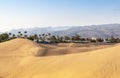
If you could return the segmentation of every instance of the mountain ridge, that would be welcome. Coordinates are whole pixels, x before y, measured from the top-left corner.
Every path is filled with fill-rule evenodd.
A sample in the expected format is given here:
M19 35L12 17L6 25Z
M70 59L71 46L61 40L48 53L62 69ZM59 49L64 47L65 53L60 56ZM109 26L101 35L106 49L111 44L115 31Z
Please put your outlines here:
M78 34L82 36L83 37L100 37L107 38L112 36L119 37L120 39L120 30L119 32L120 28L120 24L105 24L101 25L97 25L83 26L72 26L68 27L70 26L60 27L62 26L56 27L47 27L41 28L37 27L33 28L23 29L11 30L10 32L15 34L19 33L17 32L19 31L23 32L27 30L28 31L28 35L38 34L47 33L53 33L51 34L56 35L65 36L63 35L72 36Z

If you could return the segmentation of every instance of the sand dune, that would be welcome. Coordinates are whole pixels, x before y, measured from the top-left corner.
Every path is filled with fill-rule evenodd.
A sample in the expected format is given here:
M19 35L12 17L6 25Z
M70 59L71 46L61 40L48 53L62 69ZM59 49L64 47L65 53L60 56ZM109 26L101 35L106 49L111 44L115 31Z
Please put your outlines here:
M91 50L87 52L84 52L75 54L71 54L59 56L53 56L39 57L33 56L39 53L44 54L43 52L50 52L52 51L57 52L57 50L59 55L59 51L64 51L64 50L68 52L80 51L80 44L78 48L75 43L76 48L72 45L74 44L68 44L67 43L68 47L60 45L62 44L54 45L42 45L44 44L38 45L30 41L22 39L16 39L14 40L3 43L0 44L0 77L3 78L120 78L120 74L119 76L120 70L120 61L119 63L120 55L120 44L110 47L102 46L98 46L102 48L100 48L96 50ZM16 45L13 43L17 43Z
M31 41L25 39L21 39L19 38L17 39L16 39L2 43L0 43L0 77L2 73L2 75L3 75L9 72L9 71L13 71L13 69L18 67L19 66L19 62L23 59L28 56L32 56L40 54L39 52L42 51L42 48L38 45L34 43Z
M0 53L0 57L1 55L4 56L2 55L9 56L20 56L33 55L37 53L40 49L41 49L43 48L39 47L39 45L34 43L34 42L24 39L23 39L17 38L19 39L16 39L6 42L0 44L0 48L1 52Z

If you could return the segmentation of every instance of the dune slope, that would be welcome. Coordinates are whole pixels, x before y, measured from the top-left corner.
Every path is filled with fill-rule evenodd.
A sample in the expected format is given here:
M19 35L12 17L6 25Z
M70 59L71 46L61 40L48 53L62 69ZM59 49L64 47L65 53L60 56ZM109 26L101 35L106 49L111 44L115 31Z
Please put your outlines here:
M25 39L21 39L19 38L17 39L16 39L9 41L1 43L0 44L0 76L5 74L11 71L12 71L19 66L19 62L26 57L29 56L37 55L38 54L40 50L42 50L41 46L40 48L39 45L36 44L31 41Z
M120 46L116 46L116 47L106 49L95 51L90 52L88 53L74 54L62 56L56 56L40 58L30 57L25 60L22 61L23 66L22 66L7 76L5 77L10 78L119 78L120 76L120 60L119 62L120 56Z
M7 51L8 50L3 50L3 48L1 48L4 52L8 53L8 55L4 57L2 57L6 54L2 52L0 52L0 77L3 78L120 78L120 74L119 76L120 70L120 60L119 62L120 56L120 44L117 45L113 47L97 50L87 52L83 53L73 54L59 56L55 56L39 57L33 56L37 51L41 51L39 53L43 51L42 46L41 47L36 44L31 42L32 41L25 40L28 45L28 47L26 47L27 45L23 47L21 45L18 47L20 47L19 49L15 49L15 51L14 53L12 48L8 49L9 50L13 53L12 54ZM14 41L18 42L18 40L21 40L19 41L23 46L23 43L25 43L23 39L21 39L17 39L12 41L0 44L1 47L6 46L5 44L8 44L13 45L10 43L16 42ZM26 55L26 52L31 52L31 49L29 48L33 48L32 53L32 55L28 53ZM74 50L72 51L77 51L72 48L71 50L67 50L69 51ZM51 48L55 48L57 47L53 47ZM28 43L29 41L30 45ZM29 46L33 45L32 46L32 47ZM18 53L21 52L23 53Z

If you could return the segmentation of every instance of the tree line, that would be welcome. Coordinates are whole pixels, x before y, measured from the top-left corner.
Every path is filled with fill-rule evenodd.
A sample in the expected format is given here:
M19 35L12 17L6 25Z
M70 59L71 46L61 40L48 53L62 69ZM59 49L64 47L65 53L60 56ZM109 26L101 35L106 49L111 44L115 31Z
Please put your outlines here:
M71 36L59 36L53 35L50 33L44 34L46 33L41 34L27 35L28 32L26 31L25 30L23 34L20 30L16 36L16 34L8 33L4 33L0 34L0 42L2 42L17 38L23 38L28 39L34 41L38 43L67 43L72 42L77 43L94 42L94 43L97 42L104 42L109 43L107 42L112 43L119 43L120 42L120 38L116 38L113 36L112 36L109 38L103 39L105 38L94 38L90 37L88 38L84 38L79 35L75 34L77 35Z

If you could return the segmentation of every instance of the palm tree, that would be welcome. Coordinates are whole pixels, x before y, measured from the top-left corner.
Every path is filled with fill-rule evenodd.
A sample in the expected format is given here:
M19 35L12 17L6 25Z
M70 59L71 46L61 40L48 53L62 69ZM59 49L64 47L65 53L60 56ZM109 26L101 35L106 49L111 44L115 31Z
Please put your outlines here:
M51 36L51 33L48 33L48 36Z
M22 31L17 32L20 34L21 32Z
M37 34L34 34L34 41L37 42L38 42L38 38L39 39Z
M27 31L24 31L24 35L25 33L24 37L27 38Z
M43 43L45 42L46 38L48 35L43 33L44 34L40 35L40 39L41 39Z
M18 35L18 37L21 37L21 32L19 30Z
M41 34L39 34L39 37L41 37Z
M11 33L9 33L9 38L10 40L10 36L13 34Z
M28 31L23 32L26 34L27 32Z
M12 33L9 33L9 35L12 35Z
M34 34L36 40L38 38L37 34Z
M15 34L11 35L14 37L12 38L15 38Z
M21 32L20 36L21 38L23 34Z

